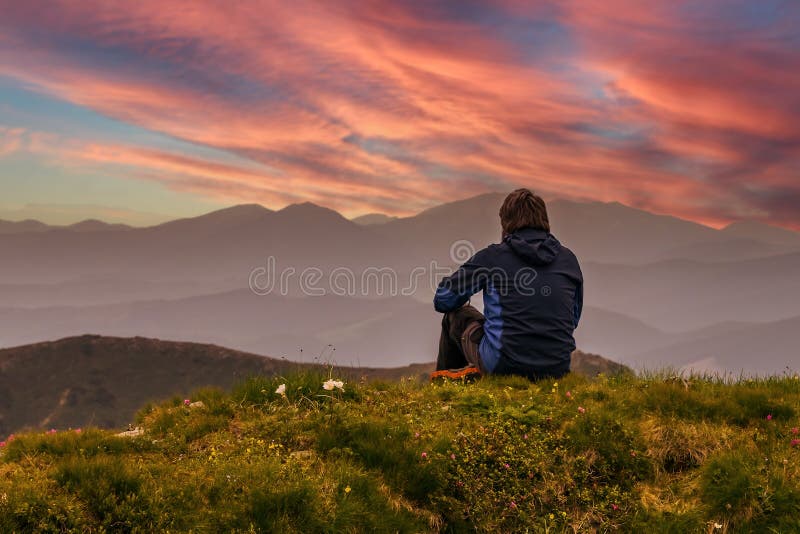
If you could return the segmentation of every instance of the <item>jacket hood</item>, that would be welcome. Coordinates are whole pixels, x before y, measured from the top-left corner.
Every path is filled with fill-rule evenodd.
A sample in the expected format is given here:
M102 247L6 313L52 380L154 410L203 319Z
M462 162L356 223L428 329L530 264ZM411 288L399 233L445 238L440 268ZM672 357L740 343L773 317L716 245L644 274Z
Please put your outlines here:
M506 237L505 241L516 255L532 265L546 265L552 263L557 257L561 251L562 247L561 243L551 234L543 230L532 228L522 228Z

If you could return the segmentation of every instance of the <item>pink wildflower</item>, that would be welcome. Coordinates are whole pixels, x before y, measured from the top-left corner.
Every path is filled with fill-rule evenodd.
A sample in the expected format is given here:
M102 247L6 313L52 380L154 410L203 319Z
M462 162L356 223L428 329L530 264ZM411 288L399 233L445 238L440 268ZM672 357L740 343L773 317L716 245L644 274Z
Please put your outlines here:
M78 434L82 433L82 429L80 428L78 428L73 431L77 434Z
M420 433L419 432L415 432L414 436L415 438L419 438L420 437Z
M769 414L766 417L766 419L767 421L771 421L773 417L771 416L773 415Z
M456 458L455 454L451 454L450 456L451 460L456 460Z
M582 414L586 412L585 408L584 408L580 406L578 408L578 412Z
M797 427L795 427L791 429L791 432L793 435L797 435L800 431Z
M573 397L572 396L571 392L569 391L566 392L566 397L569 398Z
M791 446L794 447L798 447L800 444L800 439L792 439L791 442Z
M510 502L510 506L512 509L516 509L517 508L517 504L513 500Z
M428 456L426 452L422 452L421 455L421 456L423 459L427 459L427 455Z
M510 465L508 463L504 463L504 467L507 469L510 469Z
M189 406L191 404L191 400L189 399L184 399L183 403L185 406Z
M14 434L10 434L12 435L9 435L6 441L8 442L6 443L10 443L15 440L15 436Z
M0 448L2 448L6 446L7 444L7 442L5 441L0 441Z
M612 504L612 509L615 511L617 511L619 508L617 504Z
M527 440L528 438L528 434L524 434L523 439Z
M46 433L49 434L56 434L57 432L57 430L53 428L52 428Z

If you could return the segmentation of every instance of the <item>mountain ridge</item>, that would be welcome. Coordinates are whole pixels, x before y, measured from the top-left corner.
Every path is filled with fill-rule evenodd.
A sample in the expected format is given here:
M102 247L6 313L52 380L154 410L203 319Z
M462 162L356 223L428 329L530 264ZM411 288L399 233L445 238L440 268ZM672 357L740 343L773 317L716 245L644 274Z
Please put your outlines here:
M790 241L795 244L800 238L800 232L790 229L754 220L745 220L735 221L719 229L673 215L654 213L642 208L637 208L618 201L582 201L556 197L547 202L548 206L571 205L578 205L604 209L621 209L640 216L650 217L654 220L677 221L689 227L702 228L714 232L727 233L741 237L752 237L754 232L767 232L779 241ZM309 201L287 204L282 208L274 210L257 203L236 204L192 217L178 218L154 225L134 226L118 223L110 223L100 219L92 218L66 225L51 225L36 219L28 219L17 221L0 219L0 232L4 225L19 225L40 227L46 229L65 229L74 228L86 223L100 223L107 226L137 229L153 228L179 221L199 219L209 216L246 211L252 212L277 213L302 207L317 208L341 214L336 210ZM409 216L402 217L390 216L379 212L371 213L349 219L341 217L351 221L368 218L377 218L381 220L402 221L419 217L430 217L457 207L472 207L488 201L499 204L507 193L497 192L489 192L436 205Z

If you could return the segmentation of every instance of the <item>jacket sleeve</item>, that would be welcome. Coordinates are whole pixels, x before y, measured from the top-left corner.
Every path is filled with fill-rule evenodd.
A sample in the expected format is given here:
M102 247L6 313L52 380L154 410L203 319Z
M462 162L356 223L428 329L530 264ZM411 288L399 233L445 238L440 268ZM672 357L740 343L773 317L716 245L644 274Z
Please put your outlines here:
M574 312L574 327L577 328L582 314L584 291L584 279L581 267L576 256L575 258L575 273L576 285L573 314Z
M484 270L475 255L450 276L442 280L437 289L434 298L434 307L437 312L444 313L458 309L462 306L475 294L484 289L486 280Z
M577 282L574 305L574 327L577 328L581 317L583 305L583 281L582 279Z

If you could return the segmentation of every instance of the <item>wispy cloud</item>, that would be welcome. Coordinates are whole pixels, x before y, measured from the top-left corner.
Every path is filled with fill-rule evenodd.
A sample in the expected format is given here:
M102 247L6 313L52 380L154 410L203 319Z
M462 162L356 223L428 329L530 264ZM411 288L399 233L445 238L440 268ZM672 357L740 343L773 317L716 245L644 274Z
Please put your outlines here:
M26 145L26 131L22 128L11 128L0 126L0 157L9 155L19 151Z
M0 0L4 15L0 25L0 74L40 91L142 128L232 155L239 164L176 152L170 147L110 143L101 139L61 147L63 161L109 166L130 177L161 181L171 187L217 198L278 204L309 198L351 213L378 210L403 214L449 199L520 185L533 186L547 194L625 202L714 224L748 216L800 228L800 215L790 201L800 198L797 176L800 158L800 77L793 65L800 63L799 8L793 3L768 0L758 3L610 0L554 2L308 2L255 2L227 3L142 0L121 5L99 1L49 2L47 7ZM14 146L4 133L0 153Z

